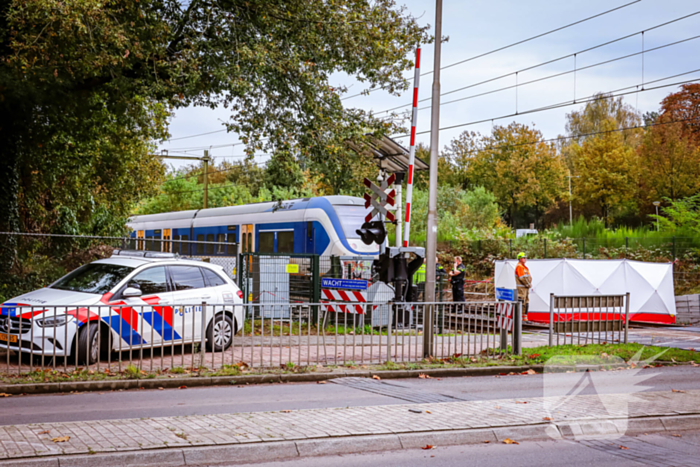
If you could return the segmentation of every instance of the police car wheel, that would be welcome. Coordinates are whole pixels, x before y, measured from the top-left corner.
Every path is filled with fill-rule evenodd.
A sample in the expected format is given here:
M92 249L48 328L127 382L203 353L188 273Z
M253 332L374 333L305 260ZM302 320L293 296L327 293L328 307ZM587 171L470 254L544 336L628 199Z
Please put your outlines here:
M232 318L227 315L218 314L210 323L207 329L207 343L206 341L207 350L212 351L222 351L227 349L231 345L234 331L234 326Z
M78 337L77 346L77 358L78 364L90 365L97 362L100 354L100 348L99 325L95 324L88 329L87 325L82 326Z

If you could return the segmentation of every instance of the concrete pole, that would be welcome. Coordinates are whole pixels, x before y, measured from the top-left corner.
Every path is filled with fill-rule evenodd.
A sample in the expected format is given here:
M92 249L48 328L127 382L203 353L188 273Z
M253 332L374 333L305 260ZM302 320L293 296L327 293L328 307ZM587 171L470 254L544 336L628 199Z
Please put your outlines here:
M437 241L437 202L438 168L439 130L440 102L440 77L442 22L442 0L436 0L435 38L431 114L429 189L429 200L427 226L426 263L426 279L424 296L426 302L435 302L435 291L436 271L435 264ZM425 358L432 355L434 332L433 321L436 307L428 305L425 309L423 343L423 352Z
M203 164L203 209L208 209L208 164L210 160L209 155L209 151L204 149L204 157L202 158Z

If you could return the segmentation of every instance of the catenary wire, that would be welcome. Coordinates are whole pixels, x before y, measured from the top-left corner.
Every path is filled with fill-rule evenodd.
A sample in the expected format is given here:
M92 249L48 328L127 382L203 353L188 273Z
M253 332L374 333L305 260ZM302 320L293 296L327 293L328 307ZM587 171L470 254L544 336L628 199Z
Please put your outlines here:
M603 99L613 98L641 92L651 91L668 87L697 82L700 78L684 81L643 89L638 89L634 91L617 94L597 96L587 98L574 101L567 101L524 111L470 122L439 128L440 131L469 126L481 123L491 122L497 120L550 110L593 101ZM404 138L410 136L408 134L404 135L397 135L391 137L393 138ZM427 134L431 130L426 130L421 132L417 132L416 135Z
M441 102L440 106L460 101L493 93L516 88L541 81L581 71L610 63L661 49L700 38L700 36L695 36L653 48L618 57L582 67L550 75L530 81L524 82L475 95L444 102ZM441 97L472 88L508 77L571 57L576 56L588 51L619 41L658 27L663 25L657 25L658 26L620 38L580 51L573 53L528 67L489 79L443 93L440 95ZM413 104L405 104L377 112L376 111L375 115L389 112L411 106ZM695 15L700 14L700 11L697 12L673 21L677 21ZM431 101L430 97L419 100L419 102ZM423 107L419 110L425 109L430 107ZM672 22L664 23L664 25L669 24Z
M448 65L442 66L440 69L442 70L456 66L460 64L475 60L510 48L548 35L568 28L630 6L640 2L642 0L637 0L597 14L557 28L501 47ZM382 88L378 88L345 97L340 100L345 100L364 95L375 91L382 90ZM421 73L421 76L432 74L433 70Z

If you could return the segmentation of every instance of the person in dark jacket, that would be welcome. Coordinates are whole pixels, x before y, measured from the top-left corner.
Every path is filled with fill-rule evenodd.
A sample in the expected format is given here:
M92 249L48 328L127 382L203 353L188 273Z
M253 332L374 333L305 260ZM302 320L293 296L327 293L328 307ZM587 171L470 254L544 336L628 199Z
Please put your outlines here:
M465 302L464 291L464 284L466 271L466 267L464 265L460 256L456 256L454 259L453 269L448 273L451 279L453 302Z

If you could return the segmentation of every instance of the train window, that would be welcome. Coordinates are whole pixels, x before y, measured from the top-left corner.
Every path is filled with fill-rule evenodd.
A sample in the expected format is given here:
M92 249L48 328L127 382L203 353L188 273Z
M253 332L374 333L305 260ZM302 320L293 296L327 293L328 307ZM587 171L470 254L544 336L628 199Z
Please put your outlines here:
M215 245L213 244L215 241L215 234L207 234L206 237L206 241L208 242L212 242L211 244L207 244L206 247L206 251L208 255L210 255L214 254L215 250Z
M217 240L218 245L216 245L216 253L219 254L224 254L225 252L225 245L222 243L225 243L225 234L217 234Z
M274 232L260 232L258 242L258 252L270 253L274 252Z
M154 246L153 236L147 236L146 239L146 250L151 251L155 251Z
M234 233L229 233L227 236L227 254L230 255L236 255L237 251L236 246L236 234Z
M189 237L188 235L183 235L179 237L182 241L180 244L180 254L187 255L191 254L190 253L189 243L186 241L190 238Z
M277 253L294 253L294 231L284 231L282 232L278 232L278 237Z
M201 243L197 243L196 246L196 251L198 255L204 255L205 253L205 244ZM199 242L204 242L206 237L202 234L198 234L196 237L196 241Z

